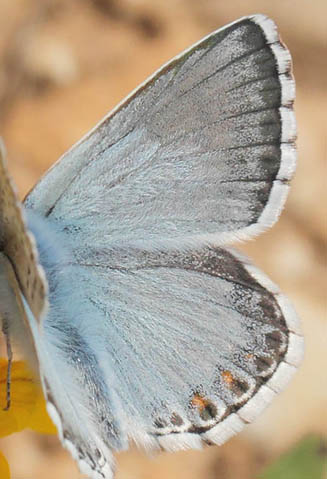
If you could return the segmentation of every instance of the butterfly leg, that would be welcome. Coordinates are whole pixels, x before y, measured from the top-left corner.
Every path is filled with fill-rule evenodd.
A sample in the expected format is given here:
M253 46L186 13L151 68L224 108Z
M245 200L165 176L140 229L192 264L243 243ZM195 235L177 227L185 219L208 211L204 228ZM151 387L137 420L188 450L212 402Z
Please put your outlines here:
M10 408L11 402L11 375L12 369L13 353L11 345L10 337L9 332L9 326L8 322L5 317L4 319L3 317L2 324L2 331L5 337L6 342L6 346L8 361L7 371L6 386L6 406L2 409L7 412Z

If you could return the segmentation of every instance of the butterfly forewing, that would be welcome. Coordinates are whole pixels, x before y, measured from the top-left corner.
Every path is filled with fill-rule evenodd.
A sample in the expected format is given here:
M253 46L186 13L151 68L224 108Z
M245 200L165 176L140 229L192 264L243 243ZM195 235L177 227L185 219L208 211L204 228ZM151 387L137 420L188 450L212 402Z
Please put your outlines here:
M52 220L58 220L66 232L73 231L72 240L84 248L96 244L100 248L104 245L135 241L186 241L197 236L208 235L206 239L220 243L239 237L251 236L273 223L278 217L288 190L287 182L292 176L295 158L295 125L292 107L294 92L289 53L279 42L274 24L268 18L246 18L212 34L160 70L63 157L33 190L26 200L26 206L35 209Z

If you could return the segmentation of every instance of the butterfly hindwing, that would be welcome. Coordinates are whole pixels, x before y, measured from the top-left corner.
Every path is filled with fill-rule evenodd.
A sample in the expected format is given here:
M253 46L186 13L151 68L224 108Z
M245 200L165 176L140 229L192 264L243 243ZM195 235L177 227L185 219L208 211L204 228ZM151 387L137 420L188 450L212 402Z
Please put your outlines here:
M58 271L49 269L50 301L52 308L44 325L46 349L57 366L61 364L60 381L68 384L70 409L80 403L97 423L97 434L104 443L117 450L126 447L125 438L132 439L144 447L161 447L173 450L188 447L200 447L203 441L220 444L240 429L244 424L253 420L292 376L301 358L302 342L293 309L278 289L266 277L231 249L209 247L202 249L179 251L166 250L149 252L133 249L128 251L120 250L113 259L111 251L103 251L95 257L90 256L88 264L70 262ZM115 407L118 423L112 418L111 431L103 428L101 418L113 416L108 407ZM69 415L63 415L63 422L68 430L71 419ZM49 389L54 397L58 386L52 389L50 380ZM74 284L75 288L67 293L69 284ZM93 402L97 390L97 404ZM62 402L61 411L67 411Z

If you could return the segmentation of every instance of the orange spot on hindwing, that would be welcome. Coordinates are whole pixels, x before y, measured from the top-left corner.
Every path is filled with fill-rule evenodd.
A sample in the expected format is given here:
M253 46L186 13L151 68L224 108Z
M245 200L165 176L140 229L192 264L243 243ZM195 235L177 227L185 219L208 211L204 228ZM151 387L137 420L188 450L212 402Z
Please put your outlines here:
M215 405L209 400L197 393L192 397L191 401L191 405L198 410L200 416L202 420L207 421L216 417L217 413L217 409Z
M227 386L232 387L234 382L234 378L231 372L227 370L226 370L222 372L222 378L226 385L229 385Z

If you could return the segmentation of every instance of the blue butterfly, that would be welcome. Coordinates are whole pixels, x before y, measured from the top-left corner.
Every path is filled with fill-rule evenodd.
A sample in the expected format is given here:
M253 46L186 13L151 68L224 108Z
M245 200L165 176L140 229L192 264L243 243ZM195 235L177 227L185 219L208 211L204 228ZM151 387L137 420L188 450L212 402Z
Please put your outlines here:
M254 419L289 381L302 359L303 342L298 319L289 301L267 277L231 247L231 243L253 237L274 224L282 211L296 163L296 128L293 106L295 91L290 54L280 41L274 23L261 14L241 19L214 32L165 65L119 105L50 169L20 206L2 160L0 168L1 312L9 336L19 336L28 354L35 357L50 415L57 427L61 441L77 461L81 470L93 479L113 478L112 451L124 450L131 440L147 448L179 449L200 448L203 443L222 444Z

